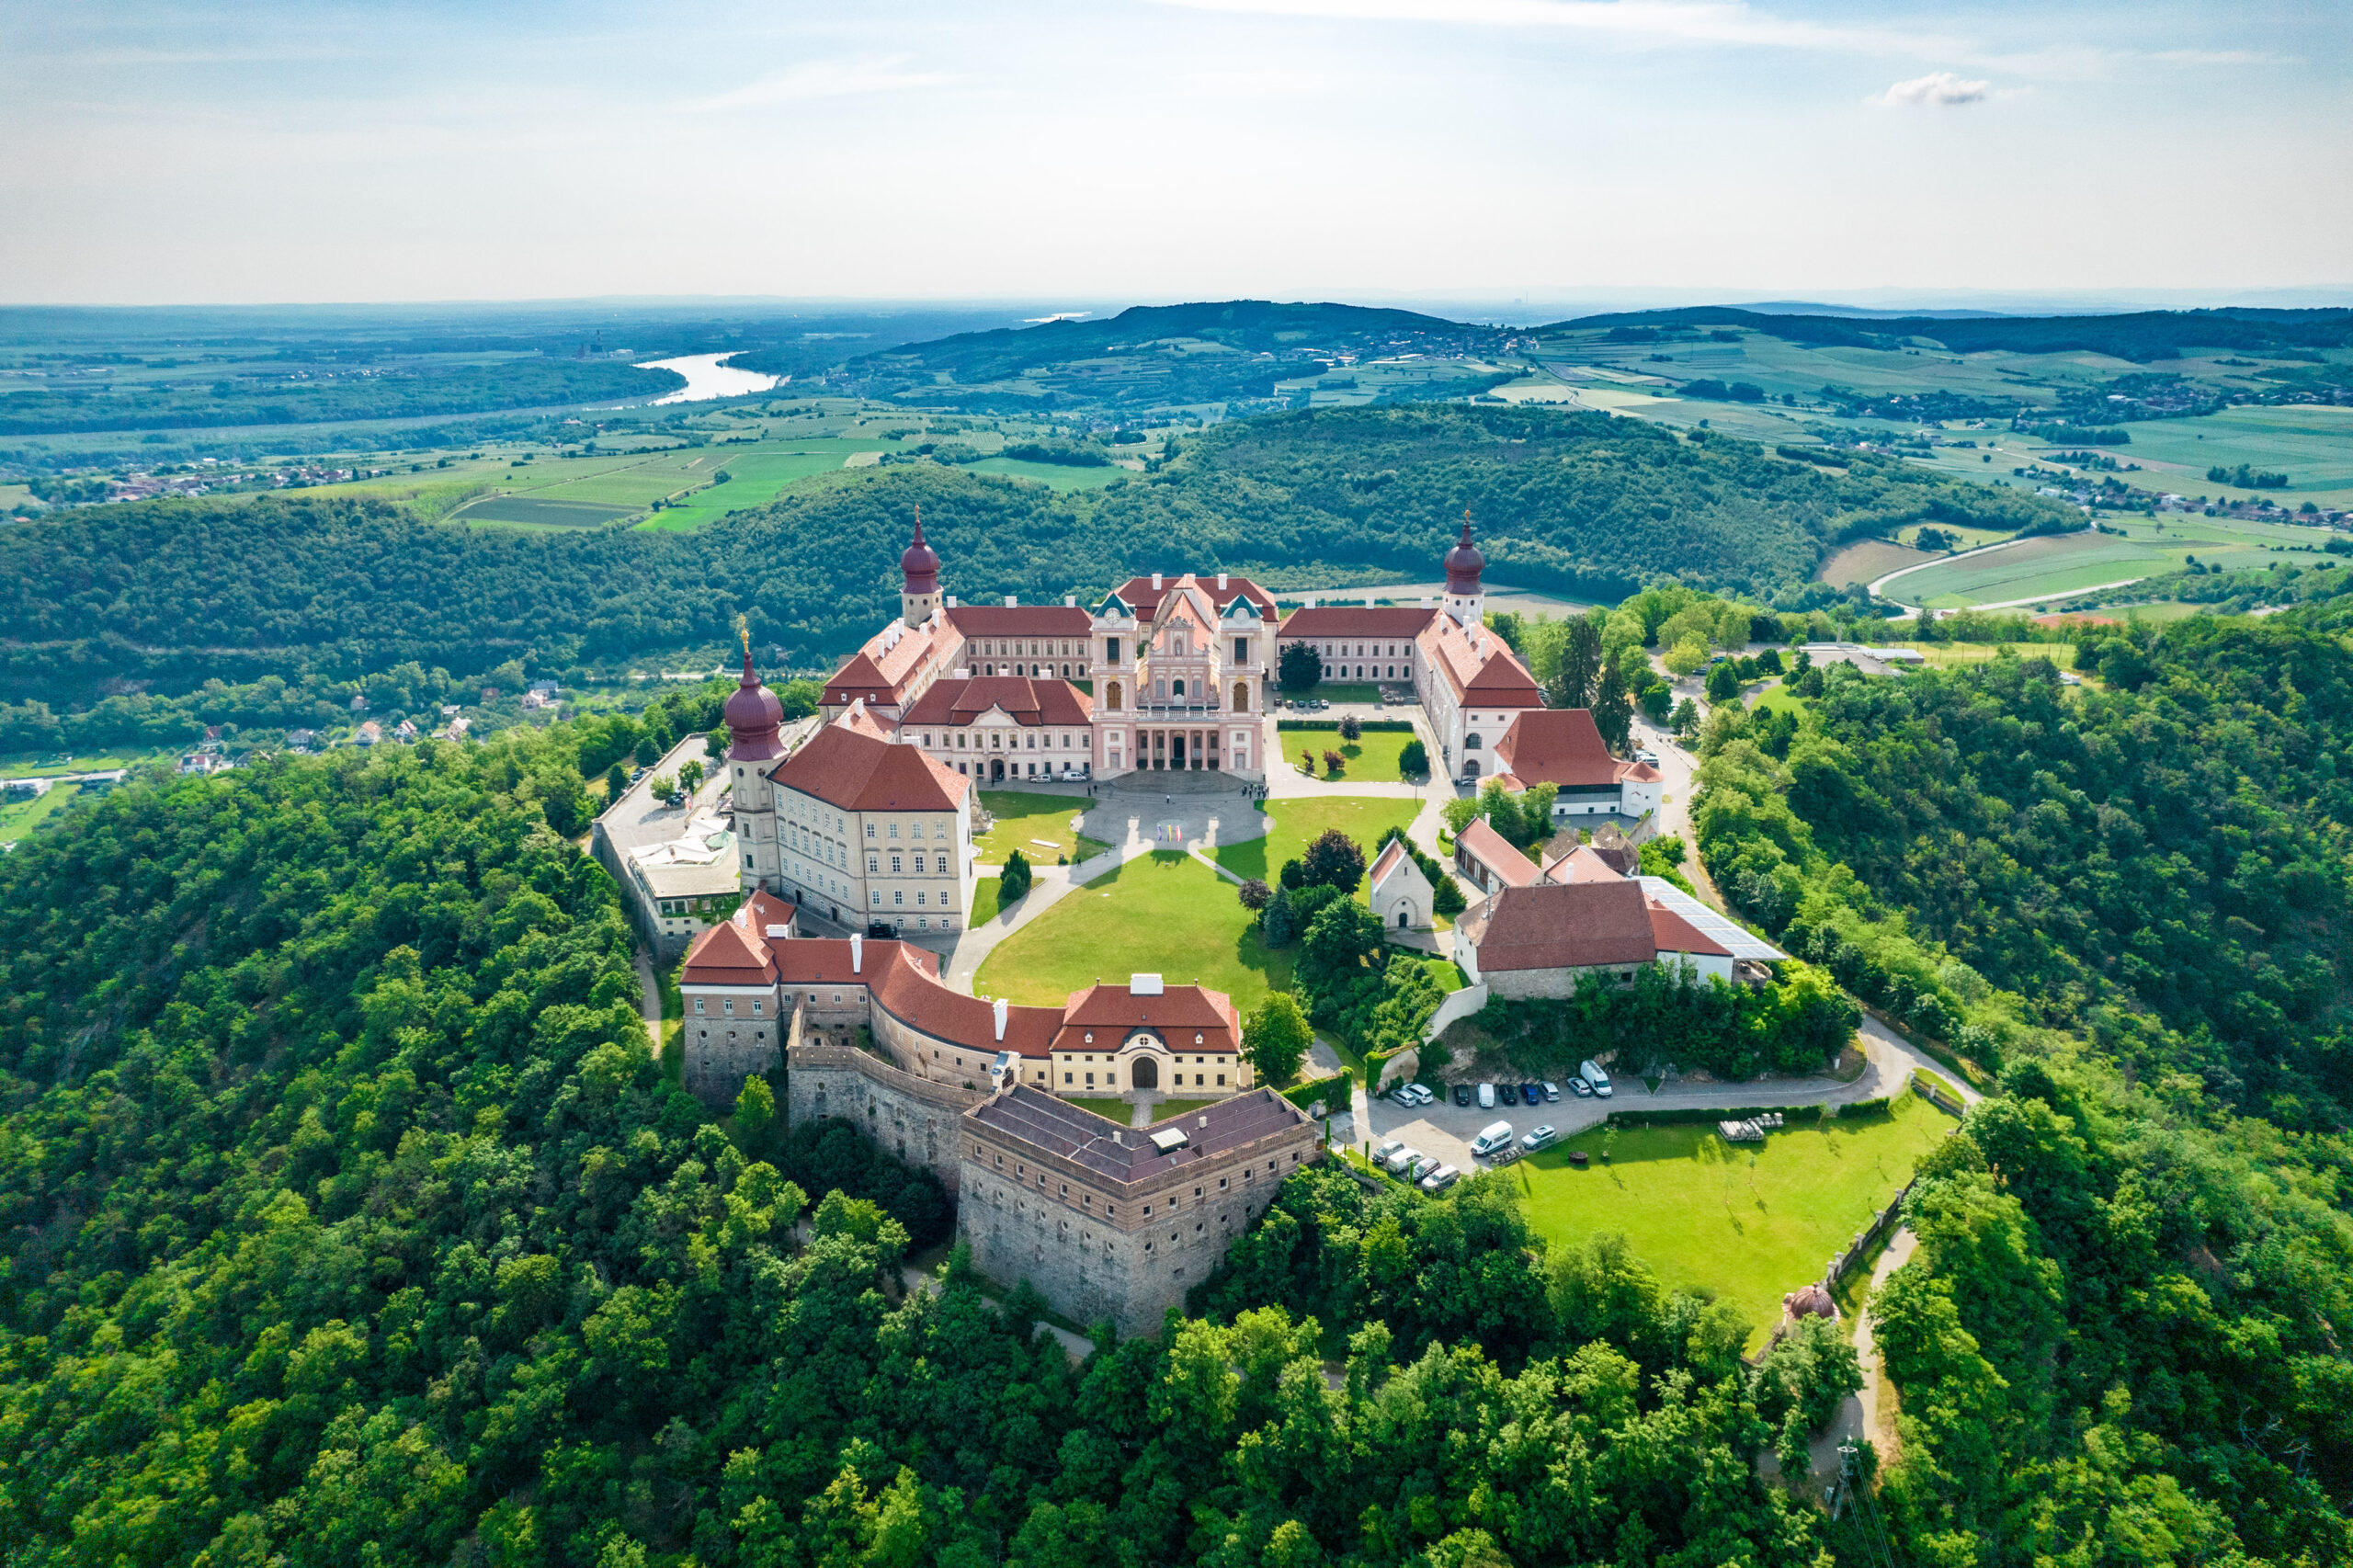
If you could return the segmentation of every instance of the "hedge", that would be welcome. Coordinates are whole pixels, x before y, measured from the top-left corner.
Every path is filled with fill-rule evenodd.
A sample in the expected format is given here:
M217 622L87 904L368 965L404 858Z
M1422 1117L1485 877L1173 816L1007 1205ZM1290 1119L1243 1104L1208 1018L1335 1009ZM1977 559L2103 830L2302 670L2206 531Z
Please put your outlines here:
M1329 1107L1335 1104L1344 1108L1351 1103L1351 1074L1344 1073L1302 1083L1279 1092L1287 1100L1302 1109L1308 1108L1318 1099L1324 1099Z
M1701 1124L1712 1125L1719 1121L1746 1119L1771 1113L1811 1120L1818 1107L1783 1105L1739 1108L1692 1108L1654 1110L1612 1110L1608 1113L1610 1123L1632 1127ZM1836 1113L1839 1118L1887 1112L1891 1105L1887 1096L1836 1105Z
M1336 732L1340 726L1338 721L1278 721L1278 732ZM1369 732L1410 732L1415 727L1407 721L1358 721L1362 730Z

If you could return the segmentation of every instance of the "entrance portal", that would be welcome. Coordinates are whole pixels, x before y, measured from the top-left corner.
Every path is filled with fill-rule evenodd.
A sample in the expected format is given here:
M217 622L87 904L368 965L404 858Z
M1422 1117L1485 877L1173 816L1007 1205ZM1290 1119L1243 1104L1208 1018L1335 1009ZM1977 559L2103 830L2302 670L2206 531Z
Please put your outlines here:
M991 766L991 775L993 781L1002 781L1006 775L1006 765L1002 758L992 759Z
M1173 769L1181 769L1187 767L1186 755L1186 736L1181 733L1171 735L1170 742L1169 767Z
M1140 1056L1133 1060L1131 1072L1131 1084L1134 1088L1141 1090L1158 1089L1157 1063L1151 1056Z

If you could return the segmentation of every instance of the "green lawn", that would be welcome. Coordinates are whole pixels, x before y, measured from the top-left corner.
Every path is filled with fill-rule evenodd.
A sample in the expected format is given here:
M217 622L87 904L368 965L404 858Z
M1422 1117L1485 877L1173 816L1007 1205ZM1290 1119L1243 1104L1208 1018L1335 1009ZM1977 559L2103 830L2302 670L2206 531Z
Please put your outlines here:
M1153 1112L1155 1123L1203 1109L1219 1102L1213 1100L1162 1099L1155 1102Z
M1619 1130L1607 1165L1600 1163L1604 1129L1596 1128L1519 1162L1529 1218L1545 1237L1573 1243L1594 1232L1620 1231L1670 1287L1706 1286L1741 1310L1752 1323L1752 1346L1779 1316L1781 1295L1822 1276L1824 1264L1907 1182L1916 1161L1946 1135L1953 1121L1915 1096L1905 1095L1886 1114L1843 1119L1820 1127L1792 1111L1786 1130L1769 1133L1764 1145L1726 1143L1711 1124ZM1569 1151L1585 1150L1594 1164L1581 1171L1566 1163Z
M1010 851L1018 850L1033 864L1053 864L1057 854L1070 856L1074 846L1080 851L1072 859L1080 861L1110 846L1075 832L1070 824L1088 804L1084 798L1012 790L983 790L980 803L996 819L993 830L977 840L983 862L1001 866ZM1034 841L1046 839L1051 847Z
M1344 758L1343 780L1380 782L1409 781L1399 767L1399 754L1417 737L1410 732L1365 732L1358 741L1343 741L1335 730L1298 729L1288 723L1278 723L1279 740L1285 761L1296 767L1302 748L1311 750L1315 754L1317 777L1324 777L1322 755L1324 750L1337 751Z
M1310 843L1329 828L1341 828L1364 850L1369 867L1379 841L1390 826L1408 826L1420 809L1415 801L1378 797L1336 796L1324 798L1283 800L1267 802L1268 831L1266 836L1220 847L1213 858L1236 875L1272 881L1286 860L1302 857Z
M1086 1097L1064 1096L1064 1102L1125 1126L1130 1124L1132 1108L1123 1100L1108 1097Z
M1312 697L1334 703L1371 703L1379 701L1381 683L1372 682L1357 683L1326 681L1304 691L1294 692L1287 688L1281 693L1285 697ZM1403 681L1392 684L1404 685Z
M1183 852L1161 851L1126 863L1077 890L1005 940L986 958L975 978L976 992L1026 1005L1055 1006L1096 981L1123 982L1133 972L1160 972L1172 983L1198 983L1229 994L1245 1013L1257 1006L1270 989L1289 988L1290 954L1265 949L1233 886Z
M1778 679L1770 682L1750 700L1749 705L1754 710L1786 710L1796 715L1802 716L1808 707L1806 701L1790 690Z
M63 809L78 792L78 786L56 785L40 796L27 800L12 800L0 804L0 843L17 841L27 835L53 813Z
M972 906L965 924L968 929L982 926L997 916L1000 912L999 895L1002 879L995 874L976 876Z

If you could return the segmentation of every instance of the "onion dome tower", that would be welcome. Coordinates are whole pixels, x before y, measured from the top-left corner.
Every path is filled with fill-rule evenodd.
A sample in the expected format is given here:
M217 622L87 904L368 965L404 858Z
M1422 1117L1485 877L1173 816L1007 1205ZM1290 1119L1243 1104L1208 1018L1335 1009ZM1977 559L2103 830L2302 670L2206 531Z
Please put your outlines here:
M1483 593L1481 577L1486 560L1472 541L1470 508L1466 506L1460 540L1442 560L1446 576L1446 610L1460 625L1473 630L1483 624Z
M902 598L904 624L910 629L918 628L929 620L939 603L938 570L940 558L924 538L919 505L915 509L913 539L899 561L904 581Z
M783 715L780 700L762 684L755 670L746 631L744 636L745 648L743 669L736 693L731 694L722 706L722 718L732 736L727 759L733 763L755 763L780 757L786 754L779 733Z

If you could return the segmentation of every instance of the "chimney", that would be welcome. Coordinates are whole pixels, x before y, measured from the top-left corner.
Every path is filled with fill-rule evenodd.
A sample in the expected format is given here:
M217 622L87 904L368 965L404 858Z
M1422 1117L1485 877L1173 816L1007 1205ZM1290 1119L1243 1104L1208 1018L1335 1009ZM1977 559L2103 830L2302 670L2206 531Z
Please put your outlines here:
M1152 585L1154 590L1158 591L1163 588L1163 574L1156 573L1153 574Z
M1017 604L1017 597L1014 595L1006 595L1004 598L1004 608L1016 608Z
M1075 608L1075 595L1066 595L1063 601L1065 608Z
M1001 997L994 1000L992 1004L994 1022L994 1039L1001 1043L1005 1038L1008 1016L1008 1005L1006 1000Z
M952 610L960 606L956 596L947 596L945 602L946 608Z
M862 973L862 953L863 935L854 933L850 937L852 966L854 974Z
M1227 574L1222 572L1218 574L1217 585L1219 591L1222 592L1227 590L1229 578Z

